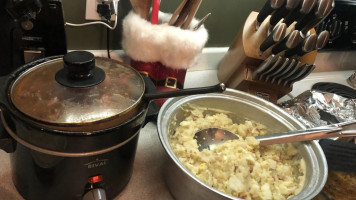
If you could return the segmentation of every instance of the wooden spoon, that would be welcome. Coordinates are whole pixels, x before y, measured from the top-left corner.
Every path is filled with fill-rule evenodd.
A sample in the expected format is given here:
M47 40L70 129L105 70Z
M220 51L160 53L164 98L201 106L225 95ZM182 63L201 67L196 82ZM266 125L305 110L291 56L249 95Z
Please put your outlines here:
M189 13L187 18L183 25L182 24L182 29L187 29L189 26L191 22L195 16L199 8L202 1L203 0L192 0L191 8L189 9Z
M177 17L180 13L185 5L189 0L183 0L182 2L177 8L174 12L171 18L168 23L168 25L172 25L174 21L175 21Z
M173 26L179 27L183 24L187 17L189 13L189 11L191 7L191 5L194 0L188 0L180 11L179 14L179 15L176 20L173 24Z

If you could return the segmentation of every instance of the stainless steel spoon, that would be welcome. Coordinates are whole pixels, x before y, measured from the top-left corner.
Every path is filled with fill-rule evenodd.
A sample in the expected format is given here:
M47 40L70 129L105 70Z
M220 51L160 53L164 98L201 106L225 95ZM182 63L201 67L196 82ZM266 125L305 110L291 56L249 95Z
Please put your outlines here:
M303 141L307 141L327 138L346 137L351 137L356 136L356 126L355 128L356 120L351 122L345 122L328 126L324 126L310 129L293 131L285 132L281 133L269 134L255 137L260 143L262 146L266 145L286 143L292 142ZM209 149L209 145L217 145L225 142L231 140L238 139L238 136L231 132L227 130L218 128L207 128L209 129L204 129L197 132L193 138L197 140L198 146L198 150L201 151L204 149Z

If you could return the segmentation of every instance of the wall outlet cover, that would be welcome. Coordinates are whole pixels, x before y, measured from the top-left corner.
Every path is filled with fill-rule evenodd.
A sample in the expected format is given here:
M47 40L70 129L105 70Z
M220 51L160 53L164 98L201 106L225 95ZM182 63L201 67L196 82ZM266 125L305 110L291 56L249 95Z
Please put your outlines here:
M97 11L97 5L103 1L101 0L86 0L86 6L85 19L88 20L105 20L105 18L101 17ZM115 15L112 15L111 17L111 21L115 21Z

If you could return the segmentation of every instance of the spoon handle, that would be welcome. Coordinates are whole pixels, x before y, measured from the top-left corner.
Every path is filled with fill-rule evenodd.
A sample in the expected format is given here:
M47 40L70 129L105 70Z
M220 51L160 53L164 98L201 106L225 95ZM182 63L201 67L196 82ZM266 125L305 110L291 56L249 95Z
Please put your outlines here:
M273 134L269 134L261 136L256 136L256 139L259 140L261 146L265 145L278 144L292 142L305 141L321 139L329 138L342 137L351 137L356 136L356 130L344 130L342 124L334 126L332 126L321 127L304 130L291 131L282 133Z

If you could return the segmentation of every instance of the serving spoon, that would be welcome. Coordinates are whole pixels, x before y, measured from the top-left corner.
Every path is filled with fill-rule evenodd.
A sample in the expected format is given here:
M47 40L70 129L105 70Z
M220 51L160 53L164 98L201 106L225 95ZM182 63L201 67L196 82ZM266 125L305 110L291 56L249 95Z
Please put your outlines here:
M350 126L356 124L356 121L349 122L345 122L337 124L326 126L319 127L303 130L292 131L272 134L268 134L260 136L254 136L259 141L259 145L263 146L267 145L303 141L307 141L320 139L342 137L352 137L356 136L356 131L355 127ZM197 141L198 145L198 150L201 151L205 149L210 149L210 145L217 145L225 142L229 140L234 140L239 138L237 135L227 130L219 128L206 128L208 129L203 129L195 133L194 137Z

